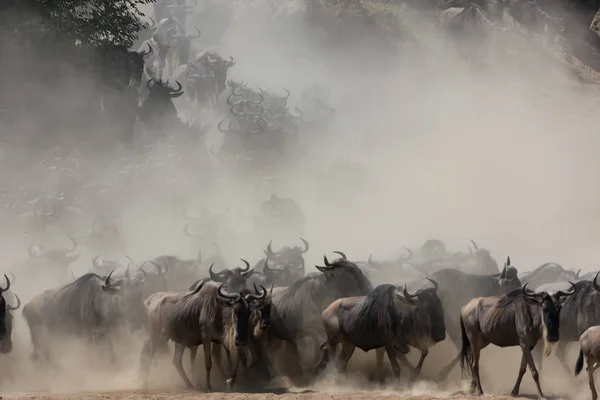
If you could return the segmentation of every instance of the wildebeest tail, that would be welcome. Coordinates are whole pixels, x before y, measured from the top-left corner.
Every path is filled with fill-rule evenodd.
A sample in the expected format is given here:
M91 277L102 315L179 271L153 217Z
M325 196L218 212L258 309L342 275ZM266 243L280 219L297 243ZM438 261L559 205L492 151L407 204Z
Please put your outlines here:
M578 376L582 370L583 369L584 359L583 352L581 348L579 354L576 364L575 369L575 376Z
M470 341L467 334L462 317L460 319L460 323L462 340L462 344L460 352L460 366L463 373L465 372L466 366L466 362L468 362L471 346Z

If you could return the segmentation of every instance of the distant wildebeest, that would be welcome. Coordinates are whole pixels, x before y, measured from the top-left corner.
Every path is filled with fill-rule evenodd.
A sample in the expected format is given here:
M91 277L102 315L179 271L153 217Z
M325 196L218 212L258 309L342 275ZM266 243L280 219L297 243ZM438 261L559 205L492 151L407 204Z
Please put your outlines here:
M72 237L68 237L72 244L71 248L53 248L40 245L33 243L29 246L28 251L29 258L26 262L26 269L35 269L36 274L41 274L42 276L46 274L53 277L59 276L62 283L68 278L69 266L79 260L81 254L73 254L77 248L77 243Z
M114 354L110 343L111 335L115 333L119 326L125 326L126 318L126 306L124 302L124 291L126 283L123 279L112 280L110 273L106 278L102 278L96 274L86 273L73 282L56 289L49 289L36 296L23 307L23 315L29 327L35 359L43 356L46 360L50 359L50 346L48 334L71 335L87 340L91 343L108 345L109 357L114 358Z
M405 358L402 354L397 353L397 348L404 349L409 345L418 348L421 352L421 359L412 374L414 380L419 374L430 346L444 340L446 335L441 300L436 296L437 284L431 280L435 287L421 289L410 295L405 286L402 292L394 285L384 284L377 287L368 295L363 297L342 298L333 302L321 315L327 336L327 341L321 345L323 356L315 371L322 370L335 355L338 344L342 343L342 348L338 361L338 366L345 374L347 365L356 347L364 351L377 349L377 363L379 375L382 376L383 360L383 352L386 351L395 375L398 379L401 371L396 358Z
M469 253L459 252L442 257L433 258L428 262L420 266L420 269L427 274L431 274L442 269L451 268L457 269L463 272L468 273L482 275L495 274L499 272L497 263L491 255L489 249L480 248L472 239L473 249L469 248Z
M267 292L264 288L260 296L254 295L247 291L240 293L223 293L224 284L217 286L209 282L201 281L189 293L169 293L153 295L146 302L148 313L150 337L146 342L142 351L140 370L144 387L146 387L150 365L156 351L165 347L168 339L176 343L174 363L180 375L188 388L194 387L183 369L182 360L183 352L186 347L195 348L202 344L204 351L206 376L205 391L211 391L211 383L210 374L212 365L211 354L211 342L214 346L212 351L218 366L221 370L219 345L225 346L229 352L243 349L251 339L255 327L259 325L258 318L255 312L256 302L260 302L266 298ZM225 375L228 379L227 383L230 390L234 383L238 363L230 375ZM238 362L244 355L238 352Z
M462 308L460 314L462 338L463 342L460 353L461 367L463 371L468 368L471 374L471 391L483 396L479 373L479 363L481 350L491 344L501 347L520 346L522 351L522 357L518 377L511 393L514 397L519 394L521 381L528 365L536 385L539 396L544 397L540 386L538 373L531 352L541 338L544 344L544 354L548 357L551 353L551 344L559 341L559 308L552 298L545 292L538 293L528 290L525 284L522 288L514 290L504 296L484 297L475 298ZM564 297L574 294L576 290L574 286L572 292L564 293Z
M577 271L577 272L566 270L560 265L555 263L546 263L532 271L519 274L520 281L524 284L529 283L529 287L535 290L541 285L558 282L565 282L569 280L575 281L579 280L579 274L581 270Z
M285 246L276 252L272 250L272 240L268 245L265 252L266 258L260 260L255 264L254 271L261 272L277 287L288 286L292 285L295 281L305 276L305 260L303 254L307 253L310 247L309 243L305 239L300 238L304 245L304 248L297 246Z
M584 358L587 365L588 379L589 385L592 395L592 400L597 400L598 396L595 386L594 377L594 372L600 365L600 326L594 326L587 329L581 336L579 340L580 346L580 350L575 369L575 376L579 375L583 368L584 362Z
M532 38L536 35L544 35L545 39L550 39L554 41L556 37L562 33L564 29L562 19L551 15L542 9L536 0L510 0L506 1L509 14L524 31ZM548 32L552 37L548 38L547 35Z
M424 277L427 275L409 263L414 253L409 248L405 248L408 254L401 256L395 260L386 260L382 261L374 260L371 254L366 262L357 262L357 265L365 272L367 276L374 284L388 282L392 278L396 284L401 284L419 279Z
M3 274L6 281L6 288L0 288L0 354L10 353L12 350L12 339L13 319L12 312L18 309L22 303L16 294L14 296L18 302L16 306L12 306L7 303L4 294L10 290L11 283L7 275Z
M195 282L200 279L208 276L208 272L209 266L216 265L221 268L225 268L225 261L219 251L218 253L208 258L204 259L200 250L196 259L181 259L175 256L167 255L160 256L153 259L154 264L159 265L167 281L167 290L174 291L185 290L190 286L191 282Z
M521 287L517 274L517 270L510 263L510 257L507 261L501 273L489 275L483 275L467 274L455 269L444 269L436 272L429 277L439 284L437 294L443 304L446 330L449 338L458 349L461 342L460 315L460 309L475 297L499 296ZM445 379L459 361L459 357L457 357L440 371L440 379Z
M344 254L343 258L331 262L324 256L325 266L317 266L319 274L310 274L299 280L289 287L274 291L272 299L273 305L271 319L271 326L267 333L270 344L269 350L276 350L284 342L289 353L286 362L297 373L301 373L300 356L297 343L304 338L309 337L315 341L315 362L320 358L318 347L327 338L321 319L321 313L334 301L340 298L369 295L373 288L371 283L355 263L348 261Z

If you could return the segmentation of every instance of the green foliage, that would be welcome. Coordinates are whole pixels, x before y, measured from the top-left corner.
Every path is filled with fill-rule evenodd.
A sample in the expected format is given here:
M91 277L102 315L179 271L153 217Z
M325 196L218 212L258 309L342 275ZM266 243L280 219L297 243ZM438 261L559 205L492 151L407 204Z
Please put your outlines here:
M46 43L59 41L64 44L91 47L111 45L131 46L135 38L136 33L144 27L140 19L142 14L137 7L141 5L150 3L155 0L1 0L0 5L0 34L5 39L20 41L27 40Z

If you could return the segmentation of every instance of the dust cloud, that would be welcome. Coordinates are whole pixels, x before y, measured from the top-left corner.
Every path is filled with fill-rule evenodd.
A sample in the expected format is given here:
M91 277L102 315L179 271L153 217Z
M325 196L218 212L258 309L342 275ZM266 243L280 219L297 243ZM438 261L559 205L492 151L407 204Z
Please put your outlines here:
M309 153L290 172L274 180L240 179L224 172L217 160L211 159L207 170L164 167L130 185L119 177L122 168L170 158L171 137L140 156L103 142L72 131L44 149L20 142L3 145L0 162L7 191L21 187L25 191L58 188L58 178L48 180L39 174L41 159L51 159L54 146L79 160L84 185L110 188L107 198L88 196L84 215L75 216L72 234L78 241L80 258L70 266L75 277L87 272L96 252L85 247L85 236L97 215L109 209L122 217L121 250L102 254L126 262L125 254L140 262L166 253L193 259L200 245L183 235L185 207L205 207L217 213L230 208L228 232L219 240L227 261L236 265L241 257L256 263L266 244L257 239L249 218L272 193L297 200L307 218L306 237L311 245L306 266L321 265L322 256L341 249L352 259L363 260L373 253L380 260L398 255L404 246L417 246L429 238L442 238L449 248L462 252L472 237L500 263L509 255L519 271L531 270L549 260L573 269L593 270L600 253L597 205L600 201L600 161L597 156L600 97L595 86L579 84L535 50L519 58L507 50L523 48L523 37L508 33L495 39L498 48L486 69L472 67L456 51L450 40L432 29L426 17L406 9L415 43L406 43L392 38L359 40L341 30L338 36L306 21L302 2L251 1L215 4L220 13L214 19L202 13L187 22L203 30L203 45L237 61L227 77L278 93L291 92L290 104L298 103L300 93L314 82L330 87L336 118L324 129L300 131ZM37 391L60 392L135 389L142 338L128 338L118 345L119 367L116 371L83 344L55 342L61 368L41 369L32 362L29 329L17 311L12 354L0 358L2 393ZM18 276L12 289L25 303L42 291L64 283L65 277L27 266L27 250L32 242L68 246L64 232L40 235L33 232L15 210L6 209L0 231L4 268ZM518 373L520 350L489 348L482 353L482 380L487 393L507 393ZM392 380L381 386L370 384L368 373L374 369L374 355L357 352L349 365L351 378L329 377L315 385L315 391L387 390L394 387ZM436 383L437 369L455 355L454 346L445 342L435 347L424 364L424 380L405 393L416 396L433 392L447 394L461 387L460 372L455 370L447 384ZM577 386L553 358L546 362L541 374L546 392L566 396ZM152 368L153 389L179 389L181 382L167 355ZM208 148L221 142L223 135L213 128L204 143L186 150L191 158L208 157ZM199 118L215 128L222 115L190 113L178 99L182 119ZM337 162L357 172L342 179L328 173ZM535 392L531 379L527 375L522 391ZM202 383L203 364L199 355L196 368ZM273 237L275 247L286 244ZM417 361L414 349L408 359ZM215 385L223 385L217 373Z

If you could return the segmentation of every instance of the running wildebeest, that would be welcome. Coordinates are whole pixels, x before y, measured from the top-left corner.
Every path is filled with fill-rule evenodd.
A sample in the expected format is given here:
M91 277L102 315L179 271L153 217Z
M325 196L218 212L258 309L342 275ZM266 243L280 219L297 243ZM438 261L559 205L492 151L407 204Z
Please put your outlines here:
M142 351L140 370L143 384L146 388L150 365L157 350L165 347L168 340L175 341L176 347L173 362L188 388L194 387L183 369L182 360L183 352L186 347L195 348L202 344L204 350L206 377L205 388L207 392L211 391L210 371L212 366L211 353L211 342L213 345L212 352L219 368L223 373L220 361L220 345L224 346L230 351L247 345L256 321L252 319L254 302L263 300L267 295L265 288L259 297L246 291L242 293L226 293L222 291L224 284L217 286L205 280L197 283L194 289L186 293L167 293L155 294L146 300L150 337L146 342ZM228 378L229 389L233 386L237 366Z
M461 342L460 313L461 308L474 298L492 296L499 296L521 287L516 268L511 266L510 257L507 261L501 273L489 275L483 275L467 274L455 269L444 269L436 272L429 277L439 284L437 294L442 302L446 329L448 336L458 349ZM441 370L440 375L441 380L445 379L459 361L459 357L457 357Z
M0 354L10 353L12 350L12 339L13 317L11 312L16 310L21 306L21 302L18 296L14 295L18 303L16 306L9 305L4 297L4 293L10 290L11 283L7 275L3 274L6 281L6 288L0 288Z
M92 343L104 342L109 348L109 356L114 359L114 354L109 343L110 337L120 325L125 323L125 311L123 291L125 283L123 279L112 280L110 274L104 279L94 273L86 273L73 282L56 289L49 289L36 296L23 307L23 315L28 325L34 350L34 359L42 356L48 361L50 356L49 352L51 345L47 334L72 335L86 339Z
M304 248L297 246L285 246L276 252L272 250L272 241L269 242L265 252L266 258L259 260L253 269L258 272L262 272L270 281L274 283L276 287L289 286L299 279L305 277L305 262L303 254L307 253L310 247L309 243L305 239L300 238L304 245Z
M338 361L338 366L345 374L347 364L357 346L364 351L377 349L377 364L379 375L382 376L383 362L383 351L386 351L395 375L399 379L400 369L396 359L405 357L397 353L397 349L405 349L409 345L418 348L421 352L421 357L417 366L412 373L413 379L418 376L430 346L444 340L446 336L442 306L436 294L437 284L429 279L435 287L421 289L410 295L405 286L402 292L394 285L384 284L377 287L368 295L363 297L342 298L333 302L321 315L327 336L327 341L321 345L323 356L316 369L318 371L323 369L331 358L335 356L337 345L342 343L342 349Z
M483 395L479 372L479 363L481 350L491 344L501 347L521 346L522 355L518 378L511 392L513 396L518 395L522 378L528 365L535 382L539 396L544 397L539 381L539 375L534 363L531 351L541 338L544 344L544 356L550 356L552 348L551 344L559 341L559 308L551 297L545 292L538 293L528 290L526 283L522 288L514 290L504 296L482 297L475 298L462 308L460 313L461 331L463 341L460 355L461 367L463 371L468 368L471 374L471 391L479 395ZM569 296L574 294L576 289L573 284L573 290L563 295Z
M373 286L356 264L347 260L343 253L339 252L343 258L331 262L324 256L325 266L317 266L319 274L310 274L294 283L290 287L273 292L272 303L271 326L267 333L270 344L269 349L274 351L284 342L289 353L288 364L298 374L301 370L298 343L302 338L311 337L316 343L314 364L320 357L319 345L325 341L326 336L321 319L321 313L334 301L340 298L368 295L372 291Z
M594 377L594 372L600 365L600 326L594 326L587 329L581 336L579 340L580 346L580 350L575 369L575 376L578 376L583 369L584 359L587 365L587 368L589 385L592 395L592 400L597 400L598 396L595 386Z
M588 329L593 326L600 325L600 311L596 305L600 302L600 286L597 281L600 272L599 270L592 281L583 280L575 283L575 295L567 297L561 302L560 325L560 339L555 352L557 357L566 371L570 371L569 364L566 359L566 350L569 343L578 341L582 334Z

